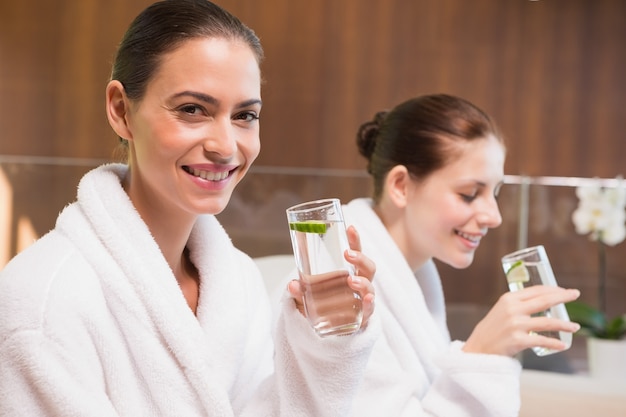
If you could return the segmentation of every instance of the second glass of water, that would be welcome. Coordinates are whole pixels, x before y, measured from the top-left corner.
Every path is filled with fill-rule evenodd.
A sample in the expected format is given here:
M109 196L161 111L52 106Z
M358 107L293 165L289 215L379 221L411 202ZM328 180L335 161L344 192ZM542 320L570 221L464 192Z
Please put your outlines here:
M362 304L360 295L348 286L348 277L354 273L352 265L345 260L344 253L348 248L347 238L340 201L336 199L325 199L300 204L287 209L287 213L293 250L303 292L305 312L311 325L320 336L341 335L353 333L359 329L362 321Z
M517 291L529 286L535 285L558 286L549 260L544 247L540 245L520 250L504 256L501 260L510 291ZM557 318L563 320L570 321L565 305L561 303L554 306L549 309L533 315L538 316L538 315ZM559 331L552 331L548 332L538 332L542 335L559 339L565 343L567 350L571 346L572 340L572 333ZM539 356L543 356L559 352L541 347L534 347L532 350Z

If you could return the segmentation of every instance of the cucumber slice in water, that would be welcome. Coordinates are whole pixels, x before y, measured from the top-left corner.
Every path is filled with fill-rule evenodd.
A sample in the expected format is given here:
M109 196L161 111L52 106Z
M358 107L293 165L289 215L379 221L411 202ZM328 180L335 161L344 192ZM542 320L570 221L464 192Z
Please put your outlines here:
M326 233L327 226L325 222L319 221L307 221L303 222L293 222L289 223L290 229L295 231L307 233L313 233L322 234Z

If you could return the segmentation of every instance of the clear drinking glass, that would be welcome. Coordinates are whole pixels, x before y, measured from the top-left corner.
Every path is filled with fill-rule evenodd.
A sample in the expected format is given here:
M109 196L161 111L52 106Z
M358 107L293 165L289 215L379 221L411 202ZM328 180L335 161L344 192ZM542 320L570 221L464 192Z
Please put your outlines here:
M501 260L510 291L517 291L529 286L536 285L557 286L557 284L551 265L544 247L539 245L516 251L504 256ZM569 317L566 309L562 302L542 312L534 314L534 316L541 316L554 317L563 320L569 321ZM572 333L559 331L550 331L546 332L538 332L542 335L559 339L565 343L568 350L572 342ZM532 350L539 356L543 356L559 352L561 352L541 347L534 347Z
M341 335L353 333L359 329L362 321L362 304L360 295L348 286L348 277L354 274L353 266L345 260L344 252L349 248L340 200L333 198L298 204L286 210L294 255L304 296L304 304L306 317L314 329L320 336Z

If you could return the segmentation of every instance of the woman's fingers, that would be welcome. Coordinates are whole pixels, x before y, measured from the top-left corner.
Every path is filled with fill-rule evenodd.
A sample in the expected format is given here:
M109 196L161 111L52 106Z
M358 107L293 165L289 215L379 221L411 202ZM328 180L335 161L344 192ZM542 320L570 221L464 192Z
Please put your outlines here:
M363 314L362 323L362 329L366 326L374 310L374 306L375 292L373 284L366 278L357 276L351 276L347 278L349 287L360 295L362 303L362 310ZM301 314L306 315L303 302L303 292L301 284L298 280L293 280L288 283L287 288ZM345 303L346 299L342 298L337 299L330 299L325 301L332 303ZM319 300L320 304L326 300Z
M567 346L564 342L559 339L552 337L545 336L534 332L528 334L526 343L525 344L525 348L541 347L550 350L561 351L567 348Z
M578 323L562 320L555 318L544 316L537 316L531 317L528 321L527 330L530 332L553 332L562 331L574 333L580 329L580 325Z
M532 286L516 292L504 293L485 317L478 324L466 342L464 350L468 352L501 354L511 356L524 349L538 346L550 349L561 350L565 348L564 344L559 340L539 334L547 332L576 332L580 326L575 323L537 314L548 310L556 304L572 301L580 296L579 290L545 286Z
M347 279L347 283L352 290L358 293L361 299L363 317L361 327L365 328L370 318L374 311L375 292L373 284L369 280L364 277L356 276L349 276ZM303 300L303 293L301 285L298 280L293 280L288 283L288 291L293 298L297 308L300 312L302 314L306 316ZM336 299L330 299L325 301L332 303L337 303L341 304L346 302L345 298L340 298ZM320 304L326 300L319 300Z
M354 266L355 275L349 278L349 284L352 289L360 294L362 302L362 309L363 315L361 328L365 328L374 310L375 291L372 283L376 270L375 263L361 252L361 247L360 238L356 229L353 225L347 228L347 233L350 249L344 253L345 259Z
M355 275L363 277L370 281L373 280L376 269L374 262L362 253L351 249L345 251L344 255L345 259L353 265L355 271Z
M375 291L372 282L376 268L374 262L366 256L361 253L361 246L358 234L355 227L351 226L347 228L348 241L351 248L344 252L344 256L347 261L354 266L355 274L347 278L349 287L359 294L361 298L363 315L362 322L362 328L365 327L374 310L374 305ZM292 280L288 285L288 290L294 300L299 311L305 316L303 297L303 290L299 280ZM340 303L346 301L338 299L330 299L326 301L331 303L335 302Z
M515 298L522 308L521 313L532 314L538 313L546 310L558 304L573 301L580 296L580 291L576 289L566 289L558 287L535 285L516 292L506 293L503 297Z
M536 285L525 287L525 288L521 290L510 293L513 294L518 294L521 301L523 301L534 298L547 296L548 297L559 297L572 298L572 300L579 297L580 293L578 289L567 289L560 287L556 286ZM561 295L565 292L567 292L567 295Z
M354 226L349 226L347 230L348 239L350 246L350 250L347 250L344 254L345 259L353 265L355 270L355 275L364 277L371 281L373 280L376 269L375 263L361 252L360 238Z
M288 283L287 289L293 298L297 308L301 314L305 315L303 300L303 294L300 282L297 280L293 280Z
M356 251L361 251L361 246L359 234L354 226L350 225L347 229L346 231L350 248Z
M362 303L362 311L363 315L361 328L364 328L367 324L371 315L373 314L374 308L375 291L372 283L367 279L357 276L348 277L348 283L351 288L360 295Z

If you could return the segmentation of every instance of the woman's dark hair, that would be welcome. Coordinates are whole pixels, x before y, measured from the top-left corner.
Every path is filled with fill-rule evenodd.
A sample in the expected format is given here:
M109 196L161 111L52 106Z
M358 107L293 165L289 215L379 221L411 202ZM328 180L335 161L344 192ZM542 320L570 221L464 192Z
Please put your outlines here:
M223 38L231 40L240 40L248 44L256 56L259 64L263 58L263 50L259 39L254 32L237 18L225 10L207 0L164 0L152 4L135 18L126 32L119 46L113 65L111 79L120 81L124 87L127 97L136 100L143 97L148 83L158 68L162 56L173 50L186 40L198 38Z
M383 111L376 114L372 120L361 125L357 135L357 144L359 151L368 161L368 172L372 175L374 182L374 200L378 202L381 196L386 175L394 166L401 165L405 166L413 178L419 181L446 165L461 153L462 148L456 145L462 142L485 138L491 134L502 143L502 138L495 123L485 112L466 100L451 95L439 94L421 96L410 99L398 105L390 111Z

